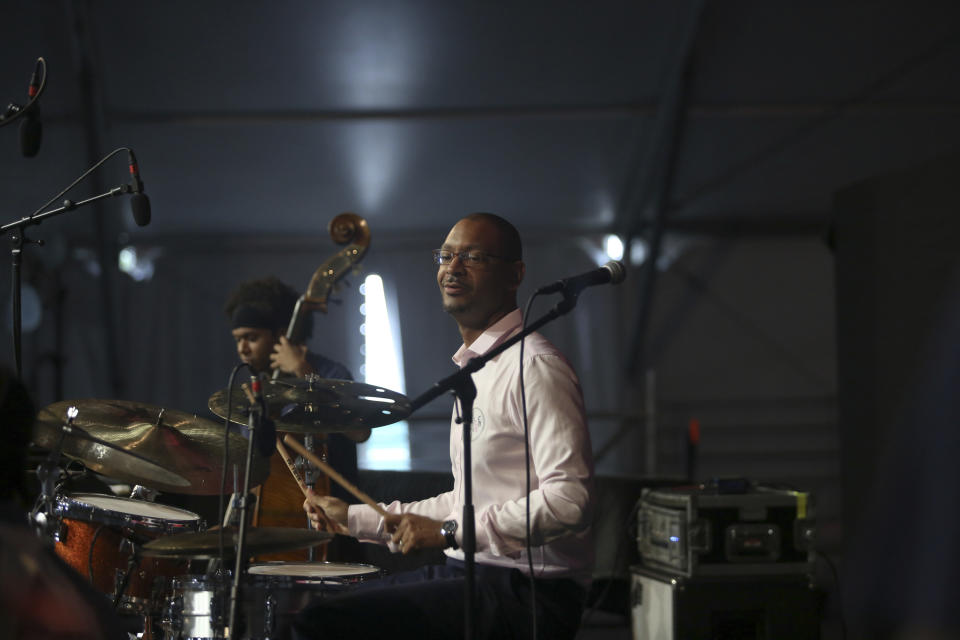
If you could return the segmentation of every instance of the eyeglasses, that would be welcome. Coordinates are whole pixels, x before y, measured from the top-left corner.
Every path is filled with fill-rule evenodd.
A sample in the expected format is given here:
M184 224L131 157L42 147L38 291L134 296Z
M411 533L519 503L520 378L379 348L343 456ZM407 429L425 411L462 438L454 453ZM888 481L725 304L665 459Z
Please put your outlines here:
M499 259L500 257L480 251L474 250L459 252L455 252L447 250L435 249L433 252L434 265L450 265L457 256L464 266L473 267L480 266L488 263L492 259Z

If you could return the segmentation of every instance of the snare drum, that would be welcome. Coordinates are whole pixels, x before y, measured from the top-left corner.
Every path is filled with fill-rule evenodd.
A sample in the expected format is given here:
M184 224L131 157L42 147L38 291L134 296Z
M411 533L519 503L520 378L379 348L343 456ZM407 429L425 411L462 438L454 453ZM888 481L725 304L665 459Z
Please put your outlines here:
M324 562L304 563L271 562L251 565L247 574L242 581L238 606L238 634L250 640L267 640L271 638L282 637L293 616L314 598L348 590L365 581L381 577L381 570L373 565ZM218 629L222 629L229 611L230 578L228 574L220 576L181 576L172 581L171 596L162 624L165 640L203 640L216 638Z
M201 523L198 514L164 505L126 498L97 494L75 494L57 498L57 511L62 523L56 537L55 551L61 558L89 580L98 591L114 598L127 569L134 547L161 536L198 531ZM160 581L155 588L156 577L170 577L187 572L187 561L170 559L140 558L139 563L132 571L120 602L122 612L146 615L152 608L151 603L162 603L167 580Z

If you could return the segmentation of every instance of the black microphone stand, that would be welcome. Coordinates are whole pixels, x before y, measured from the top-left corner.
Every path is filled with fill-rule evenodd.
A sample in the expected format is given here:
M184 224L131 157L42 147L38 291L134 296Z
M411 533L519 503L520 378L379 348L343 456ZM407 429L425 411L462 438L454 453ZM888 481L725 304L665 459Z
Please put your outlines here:
M572 310L576 305L579 291L570 291L564 286L563 297L551 310L519 332L482 356L473 358L457 372L439 381L411 402L412 410L415 411L447 391L452 391L460 401L463 448L464 488L463 525L463 545L465 567L464 610L464 639L471 640L474 636L474 620L476 612L474 575L475 571L475 525L472 493L471 425L476 388L470 375L484 367L486 363L543 326Z
M264 406L259 388L260 380L256 378L252 385L258 401L251 403L248 421L248 443L245 464L245 470L242 493L239 500L239 521L234 572L230 595L230 605L227 626L227 638L234 637L238 638L242 637L235 627L237 618L240 586L241 582L241 572L244 568L246 561L244 548L246 535L248 498L250 494L250 482L253 453L258 430L262 427L262 421L264 417ZM233 490L237 490L235 481Z
M61 207L15 220L0 227L0 235L10 233L12 268L12 330L15 365L17 377L22 377L21 348L21 268L23 248L28 244L44 245L43 240L32 240L25 235L28 227L41 224L45 219L107 198L134 192L130 184L123 184L106 192L77 202L67 199Z

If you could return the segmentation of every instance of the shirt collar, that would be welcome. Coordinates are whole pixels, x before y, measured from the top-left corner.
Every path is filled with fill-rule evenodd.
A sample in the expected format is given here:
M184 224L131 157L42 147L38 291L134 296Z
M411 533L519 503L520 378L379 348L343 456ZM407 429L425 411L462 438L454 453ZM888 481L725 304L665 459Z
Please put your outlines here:
M518 307L486 329L468 348L464 343L452 357L454 363L461 368L471 359L484 354L501 343L519 327L522 321L521 311Z

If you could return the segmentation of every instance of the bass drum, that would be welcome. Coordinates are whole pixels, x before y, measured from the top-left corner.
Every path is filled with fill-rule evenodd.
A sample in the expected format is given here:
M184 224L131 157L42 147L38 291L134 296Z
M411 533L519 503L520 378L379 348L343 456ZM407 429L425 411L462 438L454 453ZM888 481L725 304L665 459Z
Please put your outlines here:
M250 640L266 640L285 636L292 618L313 599L347 591L366 581L379 578L382 570L372 565L323 562L305 563L272 562L251 565L242 582L238 612L238 636ZM217 638L217 630L222 629L229 614L229 595L232 583L229 573L218 576L183 576L172 581L171 596L162 623L165 640L204 640Z

